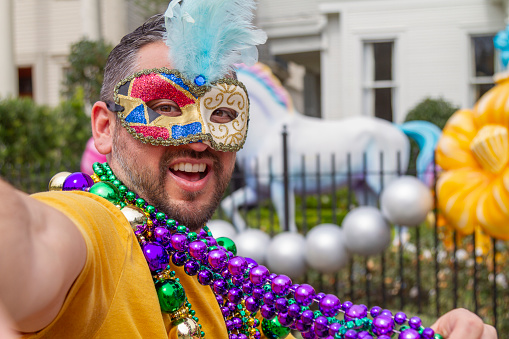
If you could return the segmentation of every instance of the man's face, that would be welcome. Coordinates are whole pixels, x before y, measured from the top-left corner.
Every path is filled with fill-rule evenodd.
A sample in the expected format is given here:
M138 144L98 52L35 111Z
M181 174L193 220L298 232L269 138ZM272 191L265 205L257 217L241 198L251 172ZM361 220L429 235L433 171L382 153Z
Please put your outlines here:
M117 175L127 186L156 207L192 230L198 230L210 218L217 207L230 179L235 164L235 153L218 151L201 142L177 146L155 146L135 140L119 123L117 118L113 142L113 149L111 154L110 165ZM162 41L144 46L138 53L136 72L145 69L166 67L172 68L167 58L168 48ZM157 102L148 104L161 105Z

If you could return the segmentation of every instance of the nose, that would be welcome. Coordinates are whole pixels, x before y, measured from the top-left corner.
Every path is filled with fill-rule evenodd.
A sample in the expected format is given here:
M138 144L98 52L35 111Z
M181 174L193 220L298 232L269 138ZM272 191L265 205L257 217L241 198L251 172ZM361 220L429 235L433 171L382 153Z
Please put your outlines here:
M187 144L189 148L190 148L195 151L199 152L203 152L204 151L209 147L206 143L200 142L193 142L195 143L191 143Z

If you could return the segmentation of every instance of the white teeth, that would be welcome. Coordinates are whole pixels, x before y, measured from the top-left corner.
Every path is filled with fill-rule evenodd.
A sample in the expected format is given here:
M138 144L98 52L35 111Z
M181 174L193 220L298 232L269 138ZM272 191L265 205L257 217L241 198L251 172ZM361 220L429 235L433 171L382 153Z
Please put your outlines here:
M185 163L181 163L173 164L172 169L176 171L182 171L195 173L196 172L204 172L206 169L206 164L202 163L198 164Z

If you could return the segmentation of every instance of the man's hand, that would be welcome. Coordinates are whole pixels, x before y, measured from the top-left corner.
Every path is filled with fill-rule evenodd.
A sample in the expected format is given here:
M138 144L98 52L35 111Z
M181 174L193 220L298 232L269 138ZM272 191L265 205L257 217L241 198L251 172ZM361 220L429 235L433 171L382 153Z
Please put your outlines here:
M456 309L447 313L441 317L431 326L435 332L440 334L447 339L498 339L495 327L482 323L484 322L475 314L465 309Z

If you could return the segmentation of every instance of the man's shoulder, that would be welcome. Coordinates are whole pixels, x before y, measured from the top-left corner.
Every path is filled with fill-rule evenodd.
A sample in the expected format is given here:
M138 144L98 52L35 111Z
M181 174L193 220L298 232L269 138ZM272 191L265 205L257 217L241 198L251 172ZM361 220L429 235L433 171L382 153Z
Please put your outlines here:
M87 207L94 207L108 210L115 214L122 214L114 204L99 196L85 191L55 191L41 192L33 194L30 196L49 205L67 205L72 207L75 209L83 209Z
M82 191L51 191L33 194L32 197L60 211L66 215L81 229L85 225L92 225L97 230L103 229L99 225L106 224L110 230L112 226L122 233L130 233L130 228L129 223L124 215L117 206L105 199L97 195Z

